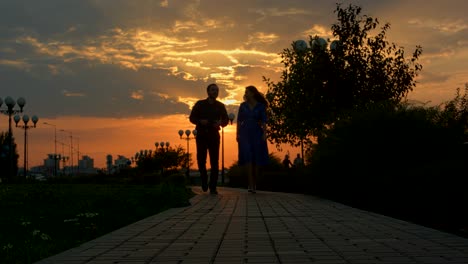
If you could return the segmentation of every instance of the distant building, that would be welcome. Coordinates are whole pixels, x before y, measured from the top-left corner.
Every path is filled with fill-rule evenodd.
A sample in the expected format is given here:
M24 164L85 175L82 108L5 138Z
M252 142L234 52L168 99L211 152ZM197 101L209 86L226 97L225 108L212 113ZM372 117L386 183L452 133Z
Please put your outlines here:
M59 165L60 160L59 159L55 159L56 155L57 154L48 154L48 155L47 159L44 159L44 166L45 174L48 176L52 176L57 169L57 172L60 168L59 169L60 163Z
M78 170L79 174L97 174L97 170L94 167L94 159L86 155L85 155L83 156L82 156L81 160L78 161Z
M106 160L107 170L108 174L118 173L120 170L120 169L128 167L132 164L131 163L130 159L126 158L126 157L121 155L117 155L117 160L116 158L114 162L112 155L110 155L110 154L106 156Z
M113 172L113 159L112 155L108 154L106 157L106 165L108 174L112 174Z
M114 163L116 167L120 169L123 168L130 166L131 162L130 159L126 158L125 156L119 155L118 156Z
M93 159L86 155L84 155L80 161L79 159L79 163L78 166L80 170L93 169L94 167L94 159Z
M39 180L45 180L45 176L47 175L46 171L46 167L42 165L40 166L34 166L30 168L28 172L31 177L36 179Z

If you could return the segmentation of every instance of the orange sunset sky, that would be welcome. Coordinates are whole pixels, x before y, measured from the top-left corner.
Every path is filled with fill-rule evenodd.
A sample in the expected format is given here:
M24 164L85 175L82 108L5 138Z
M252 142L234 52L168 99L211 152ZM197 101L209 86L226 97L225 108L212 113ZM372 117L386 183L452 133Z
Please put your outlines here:
M27 101L24 114L37 115L40 119L37 128L28 131L29 167L42 164L47 154L54 152L54 127L43 123L54 124L57 132L57 151L69 156L70 132L73 136L75 160L78 145L82 155L94 157L96 167L104 167L106 154L132 156L139 150L154 149L154 142L166 141L186 148L186 142L178 137L177 130L195 128L187 121L190 110L196 100L206 98L206 85L215 81L220 87L220 100L228 106L228 111L237 114L237 108L241 101L245 86L254 85L265 93L267 89L262 76L278 81L282 70L281 59L278 54L295 40L308 39L309 34L333 39L330 27L336 20L335 1L321 0L264 1L198 0L163 1L109 0L52 0L34 1L19 0L15 1L0 1L0 97L24 97ZM409 99L437 104L453 98L456 87L463 87L468 80L468 20L466 13L468 2L462 0L364 1L342 1L363 6L363 12L392 24L387 39L404 47L408 55L420 44L424 50L420 60L424 69L418 78L418 87L409 95ZM225 166L229 166L238 158L234 124L225 128ZM22 167L24 130L13 128ZM269 150L283 157L287 149L294 157L300 149L287 147L281 153L271 145ZM0 131L8 131L8 118L3 114L0 118ZM195 141L190 141L191 154L195 149Z

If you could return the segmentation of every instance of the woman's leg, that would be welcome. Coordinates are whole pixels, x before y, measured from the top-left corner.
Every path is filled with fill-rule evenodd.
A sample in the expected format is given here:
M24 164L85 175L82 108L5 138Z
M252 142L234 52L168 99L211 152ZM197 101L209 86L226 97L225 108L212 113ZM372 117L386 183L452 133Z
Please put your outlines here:
M253 184L253 189L256 190L256 183L259 177L261 170L261 166L257 165L254 168Z
M252 185L253 181L252 183L253 176L252 163L248 163L245 167L247 171L248 183L248 189L249 191L252 190L252 186L254 185Z

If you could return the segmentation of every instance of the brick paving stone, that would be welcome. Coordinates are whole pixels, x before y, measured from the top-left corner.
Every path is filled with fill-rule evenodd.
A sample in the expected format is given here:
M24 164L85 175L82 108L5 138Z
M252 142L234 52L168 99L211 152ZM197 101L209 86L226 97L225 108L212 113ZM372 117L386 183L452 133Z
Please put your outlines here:
M280 262L283 264L301 264L312 263L311 259L306 257L289 257L285 256L287 257L280 257Z
M241 264L245 263L245 259L242 257L217 257L214 261L215 264Z
M264 192L260 191L255 194L249 194L245 190L219 187L219 195L215 196L201 192L200 187L192 187L198 195L191 199L191 206L171 209L152 216L66 251L37 262L41 264L58 263L62 264L107 263L160 263L164 264L177 263L300 263L326 264L407 263L441 263L446 264L468 263L468 239L463 238L389 217L349 207L345 205L312 196L296 194Z

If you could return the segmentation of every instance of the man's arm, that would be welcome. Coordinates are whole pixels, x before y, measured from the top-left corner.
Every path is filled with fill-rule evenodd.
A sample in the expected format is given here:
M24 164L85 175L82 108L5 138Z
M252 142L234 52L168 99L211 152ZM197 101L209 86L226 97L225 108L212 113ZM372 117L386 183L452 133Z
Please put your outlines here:
M190 122L196 125L206 125L210 122L206 119L202 119L201 114L201 108L203 107L201 101L198 101L194 106L192 110L189 118Z
M200 101L196 102L190 114L189 119L192 124L198 125L200 121L200 104L199 102Z

